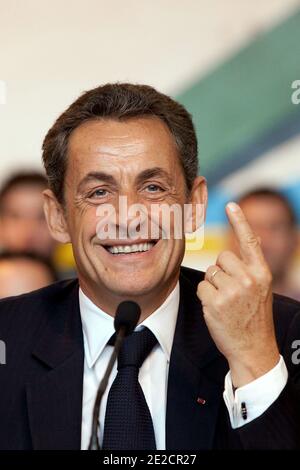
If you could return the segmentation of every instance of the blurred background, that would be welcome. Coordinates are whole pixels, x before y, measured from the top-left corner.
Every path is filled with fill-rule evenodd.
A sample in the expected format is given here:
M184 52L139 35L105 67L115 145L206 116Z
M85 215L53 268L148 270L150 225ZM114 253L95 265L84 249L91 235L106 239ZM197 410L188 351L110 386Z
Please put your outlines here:
M45 134L57 116L82 92L105 82L124 81L150 84L179 100L192 113L199 140L200 173L207 177L209 188L209 202L204 246L200 251L186 251L185 264L202 270L214 262L220 250L231 245L224 209L227 200L239 200L245 193L260 190L249 198L255 203L253 223L266 245L271 265L278 252L282 261L285 280L291 286L285 292L298 294L300 290L300 253L298 239L298 226L300 219L300 106L292 96L300 97L295 88L300 77L300 0L137 0L63 0L0 0L0 184L4 184L16 171L41 171L41 144ZM73 262L70 247L54 246L51 257L62 278L72 272ZM290 208L281 200L266 192L271 189L285 195ZM7 249L0 233L0 245Z

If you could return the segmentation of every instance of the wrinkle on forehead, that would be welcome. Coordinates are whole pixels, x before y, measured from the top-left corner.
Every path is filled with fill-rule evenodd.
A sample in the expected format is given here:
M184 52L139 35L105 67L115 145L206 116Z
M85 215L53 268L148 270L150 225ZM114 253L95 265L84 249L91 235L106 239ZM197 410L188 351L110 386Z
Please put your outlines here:
M109 120L110 119L89 121L83 124L73 131L70 137L69 146L75 154L80 153L99 154L111 156L136 156L151 151L157 151L159 142L163 141L165 149L171 152L177 152L177 148L169 129L159 118L145 117L135 119L129 119L125 121ZM137 136L141 133L142 137ZM155 128L152 127L155 122Z
M121 138L117 137L111 137L113 138L108 138L106 143L102 143L92 148L93 153L98 153L102 155L121 157L127 157L143 155L146 151L145 142L142 140L137 139L136 141L128 143L129 142L122 142L122 137ZM123 138L126 139L129 137L125 135Z

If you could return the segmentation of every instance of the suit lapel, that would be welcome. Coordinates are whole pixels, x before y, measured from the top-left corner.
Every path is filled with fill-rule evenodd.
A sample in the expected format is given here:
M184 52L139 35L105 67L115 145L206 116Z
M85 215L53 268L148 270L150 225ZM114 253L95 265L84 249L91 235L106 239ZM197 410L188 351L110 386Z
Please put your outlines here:
M64 294L60 293L59 297L52 296L49 302L48 322L43 331L33 352L34 360L44 365L41 373L35 375L34 379L27 384L27 398L29 418L32 440L34 449L80 449L81 433L82 400L83 378L83 367L84 353L78 295L78 282L72 282L65 289Z
M199 449L207 449L212 448L219 408L221 403L224 384L224 377L228 367L224 358L217 349L209 333L204 320L201 305L196 295L196 288L198 280L194 285L181 273L180 284L180 303L178 317L170 361L167 400L166 429L166 445L168 450Z

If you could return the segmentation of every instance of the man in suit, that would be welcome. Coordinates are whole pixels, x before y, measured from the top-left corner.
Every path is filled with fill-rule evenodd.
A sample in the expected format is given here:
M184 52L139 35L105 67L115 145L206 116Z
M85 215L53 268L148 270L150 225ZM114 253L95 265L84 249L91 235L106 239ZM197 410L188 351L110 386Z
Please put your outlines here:
M46 216L51 233L57 241L72 244L78 272L78 280L64 281L34 292L0 302L0 336L6 346L6 364L0 366L0 448L7 449L86 449L89 443L92 411L97 389L111 354L114 329L113 318L120 301L131 299L140 305L142 313L137 330L126 339L102 401L99 417L99 440L105 449L220 449L299 448L300 421L297 355L293 349L300 334L299 303L279 296L272 298L270 273L257 240L238 205L231 203L225 208L240 246L240 258L230 252L222 252L214 265L204 273L180 267L184 252L184 236L175 236L175 216L170 218L170 236L166 236L161 208L189 204L189 221L193 231L198 228L197 208L204 220L207 197L205 178L198 176L197 143L191 118L183 107L168 97L147 86L124 84L108 84L85 93L61 115L46 136L43 147L43 159L50 186L44 193ZM137 218L133 211L121 217L121 197L125 197L129 207L139 203L144 217ZM109 208L106 223L110 237L105 238L101 229L103 208ZM159 230L156 238L142 230L150 219ZM144 236L130 237L134 228ZM159 209L152 221L152 206ZM135 361L143 349L143 360Z

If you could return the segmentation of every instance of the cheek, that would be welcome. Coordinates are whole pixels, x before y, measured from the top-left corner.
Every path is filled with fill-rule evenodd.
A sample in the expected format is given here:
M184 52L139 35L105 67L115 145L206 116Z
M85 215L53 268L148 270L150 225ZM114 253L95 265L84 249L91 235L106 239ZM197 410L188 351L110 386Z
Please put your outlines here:
M73 241L80 239L84 241L88 241L95 236L96 230L96 221L95 210L76 210L71 217L68 217L68 222L69 232Z
M289 244L287 240L279 234L280 235L274 235L273 240L271 237L270 242L275 250L282 252L286 251Z
M170 239L172 240L168 240L166 245L164 249L164 253L168 259L168 262L173 265L178 263L181 264L182 259L184 255L185 249L185 242L182 238L181 240L176 239L178 240Z
M288 256L293 253L294 249L293 245L290 240L283 240L280 245L279 250L282 252L283 256Z
M22 238L26 232L22 226L22 224L20 224L17 222L12 222L5 225L4 225L3 229L1 228L2 233L3 231L3 236L5 236L8 240L9 241L11 239L16 239L16 240L20 237Z
M49 230L48 226L46 222L42 222L39 226L39 231L46 234L49 234Z

